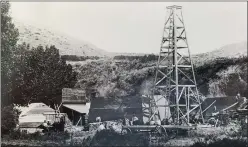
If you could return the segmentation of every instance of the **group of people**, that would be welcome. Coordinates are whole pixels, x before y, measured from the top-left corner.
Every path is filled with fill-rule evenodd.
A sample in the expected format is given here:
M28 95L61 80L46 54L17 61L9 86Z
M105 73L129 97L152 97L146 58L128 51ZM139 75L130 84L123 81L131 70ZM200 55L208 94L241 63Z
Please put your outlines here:
M133 115L131 119L131 122L127 117L127 113L125 113L123 123L123 125L129 126L132 125L139 125L139 120L137 116L136 116L134 112Z
M58 121L53 122L53 124L48 120L44 120L44 122L38 127L44 130L43 131L43 132L54 131L64 131L65 123L65 117L60 117L60 120Z
M40 128L42 128L44 132L48 132L50 130L48 129L52 127L52 126L51 122L46 120L44 120L44 121L40 126Z

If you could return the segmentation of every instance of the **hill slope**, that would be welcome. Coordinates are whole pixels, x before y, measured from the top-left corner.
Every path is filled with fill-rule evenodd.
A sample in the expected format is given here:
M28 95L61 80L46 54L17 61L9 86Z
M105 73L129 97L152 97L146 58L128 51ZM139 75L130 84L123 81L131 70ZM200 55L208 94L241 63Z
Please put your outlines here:
M48 45L54 45L60 50L60 54L63 55L69 55L88 56L98 56L102 57L103 56L107 56L109 53L101 49L100 49L92 44L85 41L78 40L74 38L65 35L61 33L50 30L43 28L39 28L29 25L24 24L16 21L14 21L15 24L19 31L20 36L18 37L20 38L18 42L20 44L24 42L28 43L32 47L36 47L39 45L45 46Z
M89 87L96 88L100 93L100 95L109 97L110 96L122 96L138 94L147 94L152 85L155 73L154 72L155 70L156 60L144 61L141 62L141 58L134 59L129 57L128 59L118 60L104 60L90 61L87 63L80 65L80 62L76 67L74 64L74 69L79 73L78 78L78 82L75 87L80 88ZM213 51L208 53L197 55L193 57L193 61L196 65L195 71L197 84L200 91L203 95L212 97L217 96L231 96L236 95L239 91L243 96L248 94L243 90L247 88L246 78L247 72L247 67L246 43L236 43L238 44L228 45L223 47L218 50ZM241 56L246 56L242 58L237 58Z
M208 63L216 59L217 58L236 58L244 56L247 56L247 42L241 42L237 43L226 45L216 50L210 52L199 54L193 56L193 62L197 65L195 66L200 66L204 64L204 63Z

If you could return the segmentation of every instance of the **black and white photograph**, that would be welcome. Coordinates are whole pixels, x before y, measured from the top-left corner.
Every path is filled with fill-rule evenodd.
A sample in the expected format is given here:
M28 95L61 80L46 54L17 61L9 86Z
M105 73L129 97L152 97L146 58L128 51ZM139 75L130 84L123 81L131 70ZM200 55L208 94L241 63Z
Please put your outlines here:
M120 2L54 2L33 2L1 1L1 147L31 147L35 146L80 147L134 146L149 147L155 146L166 147L243 147L248 146L248 109L247 68L248 64L247 51L247 2Z

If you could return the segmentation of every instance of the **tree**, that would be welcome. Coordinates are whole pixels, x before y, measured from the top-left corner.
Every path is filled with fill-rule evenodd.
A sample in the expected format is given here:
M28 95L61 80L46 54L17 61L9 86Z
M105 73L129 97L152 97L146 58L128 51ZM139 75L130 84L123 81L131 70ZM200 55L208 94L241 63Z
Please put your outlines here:
M77 81L77 73L72 71L72 66L66 64L65 60L61 59L59 54L59 50L55 48L55 46L48 47L47 46L45 50L42 46L38 46L40 47L35 48L30 51L23 52L24 54L22 55L23 59L19 58L19 69L16 73L16 77L13 79L14 83L12 88L13 92L13 99L15 104L24 105L30 102L42 102L48 105L54 106L54 104L58 104L61 102L62 92L62 88L69 88L73 87Z
M11 88L13 83L11 82L11 78L14 73L15 72L13 72L15 68L14 64L16 44L17 43L19 34L17 29L15 27L9 14L10 5L9 2L1 2L1 51L1 107L1 130L2 134L7 133L15 128L18 121L19 112L17 112L16 108L15 110L13 105L10 104L14 101L12 101L12 90Z
M15 27L9 14L10 5L9 2L1 2L1 32L2 30L1 37L1 81L2 79L1 88L1 105L4 106L11 104L11 75L13 74L14 62L15 57L14 54L19 35L18 31Z

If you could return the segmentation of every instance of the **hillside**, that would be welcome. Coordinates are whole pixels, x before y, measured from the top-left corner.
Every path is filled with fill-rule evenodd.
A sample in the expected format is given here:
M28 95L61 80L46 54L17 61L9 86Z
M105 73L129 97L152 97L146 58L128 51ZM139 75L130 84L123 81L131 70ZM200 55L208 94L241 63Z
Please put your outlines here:
M156 61L157 55L153 55L148 58L143 56L147 54L127 53L110 53L100 49L89 43L84 41L80 41L57 32L46 29L37 28L32 26L26 25L16 22L16 25L20 33L20 38L19 43L25 42L30 43L31 46L46 45L54 45L58 47L61 55L93 56L108 57L108 58L96 60L92 59L88 59L84 61L68 61L66 62L72 64L74 69L78 72L78 82L75 87L79 88L90 87L98 89L98 90L102 96L121 96L137 94L143 94L147 93L152 84L154 76L154 68ZM246 80L245 73L247 61L242 59L242 61L236 62L240 56L247 56L247 42L242 42L233 44L226 45L216 50L206 53L195 55L194 54L192 60L196 67L195 69L197 82L201 92L206 96L217 96L234 95L237 91L230 93L227 88L222 88L231 78L238 81L230 84L235 86L241 82L244 86ZM114 57L121 56L125 57L120 59L114 58Z
M204 64L204 63L208 63L212 61L217 58L236 58L244 56L247 56L247 42L240 42L238 43L230 44L220 47L220 48L210 52L199 54L193 56L193 61L196 66L200 66Z
M15 24L18 29L20 34L18 44L20 44L24 42L28 43L32 47L36 47L39 45L45 46L48 45L54 45L60 50L60 54L63 55L69 55L88 56L98 56L102 57L104 56L108 56L109 53L99 48L88 42L76 39L68 36L59 32L55 32L54 30L50 30L45 28L38 28L31 25L27 25L16 21L14 21Z
M80 88L89 87L96 88L102 96L123 96L137 94L147 94L152 85L156 62L154 58L134 57L136 58L126 56L123 60L119 59L117 60L113 59L89 60L80 64L80 62L74 62L74 69L79 73L76 87ZM246 91L247 85L247 67L246 44L244 43L237 43L239 44L228 45L216 50L205 54L201 54L193 57L193 61L196 66L195 68L196 78L200 92L204 95L209 97L216 96L231 96L236 95L238 91L243 95L247 95ZM234 50L237 54L233 54Z

